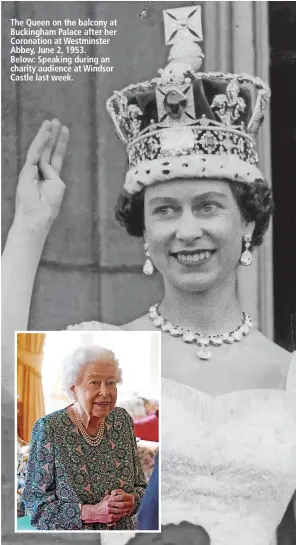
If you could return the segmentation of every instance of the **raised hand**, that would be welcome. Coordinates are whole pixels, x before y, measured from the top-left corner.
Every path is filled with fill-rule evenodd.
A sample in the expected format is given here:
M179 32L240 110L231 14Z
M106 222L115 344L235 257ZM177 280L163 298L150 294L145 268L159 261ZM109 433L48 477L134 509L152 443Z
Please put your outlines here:
M63 163L67 148L69 133L67 126L62 126L58 119L51 121L44 121L39 130L28 151L25 164L20 174L19 179L16 196L16 206L15 219L25 227L27 226L36 231L40 228L50 229L52 223L58 214L63 198L65 189L65 185L59 176Z

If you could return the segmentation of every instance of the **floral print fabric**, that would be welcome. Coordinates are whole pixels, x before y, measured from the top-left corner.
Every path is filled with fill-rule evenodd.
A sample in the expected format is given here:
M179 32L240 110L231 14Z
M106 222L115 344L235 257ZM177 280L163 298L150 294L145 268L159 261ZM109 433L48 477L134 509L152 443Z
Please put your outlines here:
M134 516L137 512L146 487L146 483L138 455L132 419L123 408L116 407L105 420L105 433L99 446L93 447L86 442L64 408L40 419L35 423L32 435L25 487L23 494L23 499L31 516L31 524L40 530L107 530L106 523L84 524L80 517L80 504L95 504L101 502L107 491L120 488L135 495L135 508L130 517L123 518L112 527L113 530L135 530Z

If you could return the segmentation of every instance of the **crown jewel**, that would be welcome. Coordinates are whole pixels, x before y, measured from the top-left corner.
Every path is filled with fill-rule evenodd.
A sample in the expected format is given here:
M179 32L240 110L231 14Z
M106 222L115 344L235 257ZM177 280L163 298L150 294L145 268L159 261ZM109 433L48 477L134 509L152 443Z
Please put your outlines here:
M201 6L164 10L165 45L171 46L166 67L159 70L159 76L149 81L130 85L121 91L117 91L107 100L107 109L114 123L118 136L126 144L129 162L129 170L126 177L125 188L129 193L135 193L154 182L186 177L227 178L231 180L251 183L263 177L257 166L258 160L255 141L270 95L269 88L259 78L243 74L204 73L199 71L204 56L198 43L203 39L201 21ZM254 104L254 90L256 95Z

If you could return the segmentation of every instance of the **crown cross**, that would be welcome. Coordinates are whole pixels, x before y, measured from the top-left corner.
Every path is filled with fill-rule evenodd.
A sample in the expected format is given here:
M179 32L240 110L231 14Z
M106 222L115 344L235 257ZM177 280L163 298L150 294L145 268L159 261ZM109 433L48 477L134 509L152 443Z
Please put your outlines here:
M173 81L176 83L184 83L187 75L191 72L195 72L199 70L204 56L200 47L197 42L203 41L201 18L201 6L196 6L193 10L191 5L190 7L172 9L163 11L165 36L165 44L171 46L168 57L169 64L162 70L158 72L161 74L161 84L166 84Z
M211 107L216 114L225 125L229 126L239 119L242 113L244 113L246 106L245 100L239 96L239 91L240 91L238 83L234 80L227 85L226 90L226 94L219 94L215 96L212 102Z
M189 7L166 10L164 12L165 41L166 45L171 45L180 39L189 39L195 41L202 41L203 37L202 35L201 16L201 10L200 6L196 6L193 10L191 6Z

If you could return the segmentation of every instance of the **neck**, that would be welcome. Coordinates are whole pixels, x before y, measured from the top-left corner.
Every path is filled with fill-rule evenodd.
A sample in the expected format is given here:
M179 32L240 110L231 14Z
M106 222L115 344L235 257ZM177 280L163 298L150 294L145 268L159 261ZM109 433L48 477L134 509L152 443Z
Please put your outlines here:
M86 431L89 431L98 430L101 423L103 419L98 418L94 416L90 416L80 405L77 401L74 405L80 417L80 419Z
M235 278L225 280L224 285L215 286L210 290L199 292L191 292L178 289L174 286L170 285L165 285L165 296L160 306L160 311L162 315L174 325L179 325L195 332L199 332L211 335L223 333L234 330L241 323L241 311L236 291Z

